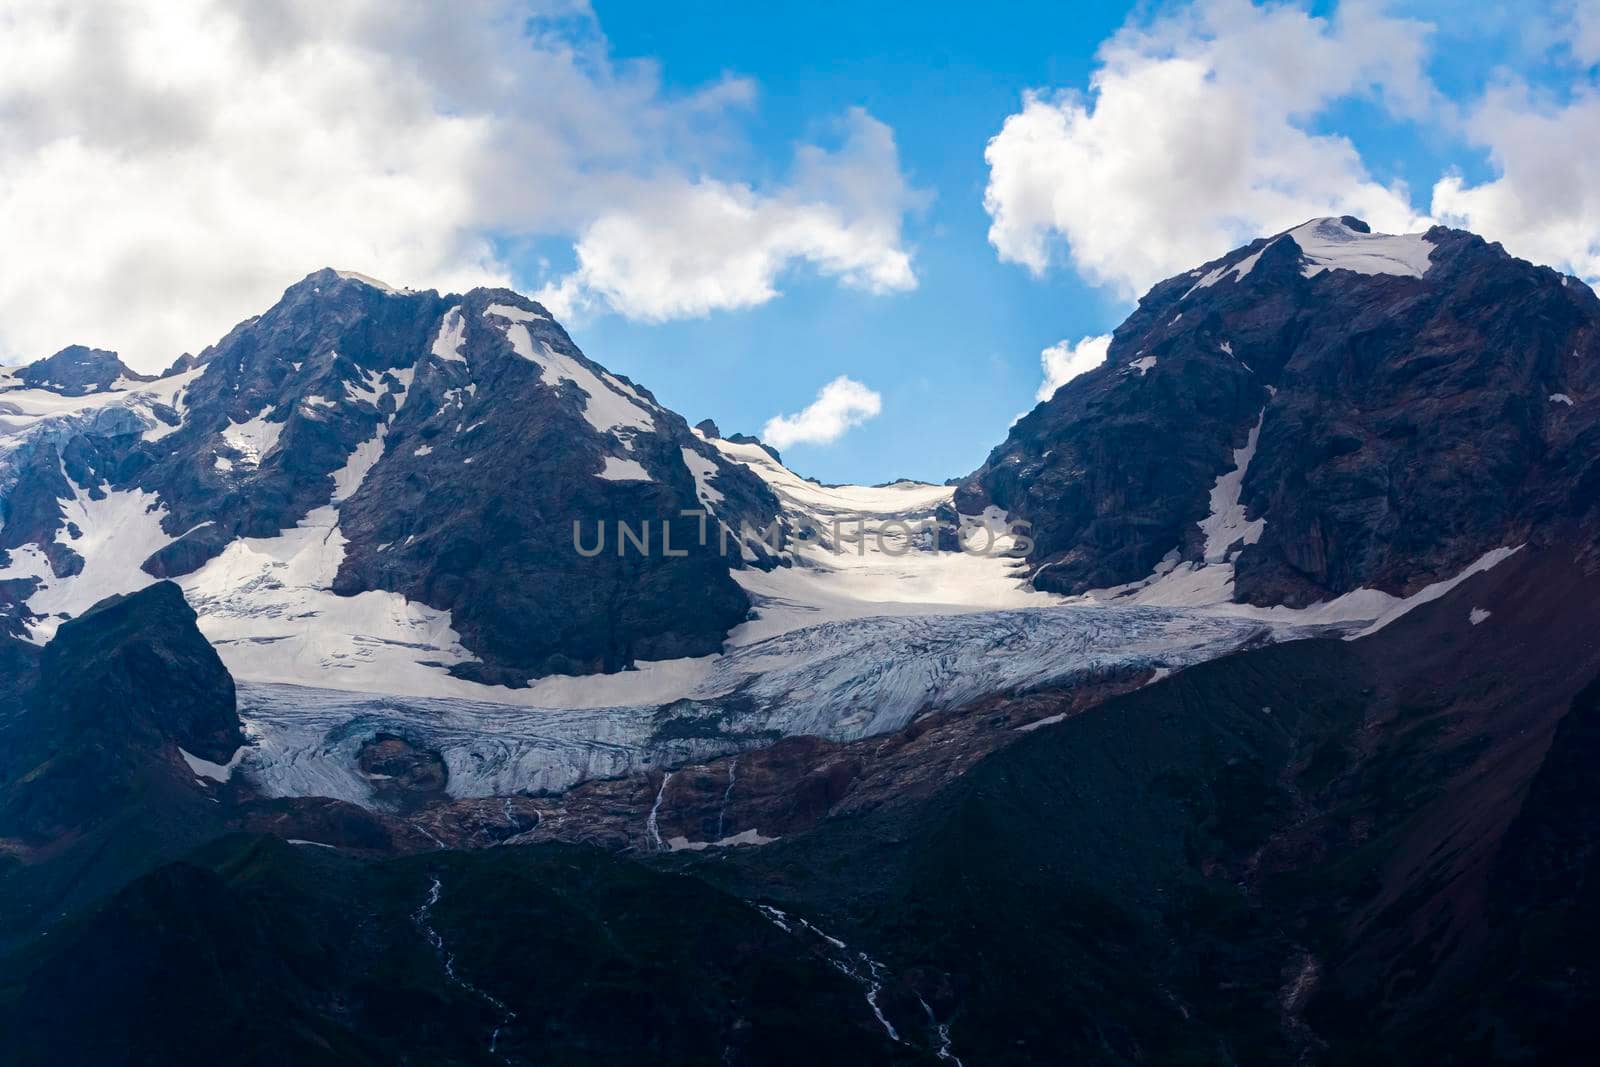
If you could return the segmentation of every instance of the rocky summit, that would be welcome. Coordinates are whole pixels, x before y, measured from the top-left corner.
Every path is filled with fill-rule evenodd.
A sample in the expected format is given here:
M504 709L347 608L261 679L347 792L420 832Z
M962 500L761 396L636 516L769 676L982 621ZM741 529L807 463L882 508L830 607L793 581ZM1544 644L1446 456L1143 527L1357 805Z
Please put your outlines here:
M1344 216L1307 221L1156 285L1112 336L1107 357L1016 422L978 470L944 484L827 485L799 474L759 438L688 420L578 348L546 307L511 290L413 291L327 268L159 377L132 374L112 352L76 347L0 375L0 1061L213 1063L220 1050L308 1063L1253 1063L1580 1062L1597 990L1591 885L1600 794L1588 779L1600 682L1600 302L1589 287L1456 229L1387 236Z
M1023 419L956 495L964 511L994 505L1027 518L1033 525L1032 580L1037 587L1072 594L1141 582L1160 569L1230 562L1236 571L1230 599L1247 604L1303 607L1367 587L1402 596L1453 574L1490 549L1595 530L1600 473L1595 407L1600 378L1600 302L1588 285L1510 256L1472 234L1440 228L1407 237L1376 235L1359 219L1330 217L1266 238L1154 287L1114 335L1104 365L1070 382ZM1225 491L1229 509L1213 507Z

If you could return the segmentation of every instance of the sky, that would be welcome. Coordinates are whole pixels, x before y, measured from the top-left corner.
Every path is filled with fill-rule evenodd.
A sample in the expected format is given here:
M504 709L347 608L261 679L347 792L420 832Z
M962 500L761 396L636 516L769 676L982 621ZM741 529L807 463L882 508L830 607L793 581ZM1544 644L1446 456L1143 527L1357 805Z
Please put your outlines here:
M591 358L642 383L686 418L767 437L799 472L829 481L945 480L976 468L1016 416L1106 355L1106 337L1152 283L1319 214L1356 214L1389 233L1456 224L1594 283L1600 266L1600 0L1461 5L1429 0L1297 2L914 4L466 0L448 5L396 0L117 3L0 0L0 362L27 362L75 342L116 349L138 370L155 370L215 339L325 264L421 289L508 284L547 303Z

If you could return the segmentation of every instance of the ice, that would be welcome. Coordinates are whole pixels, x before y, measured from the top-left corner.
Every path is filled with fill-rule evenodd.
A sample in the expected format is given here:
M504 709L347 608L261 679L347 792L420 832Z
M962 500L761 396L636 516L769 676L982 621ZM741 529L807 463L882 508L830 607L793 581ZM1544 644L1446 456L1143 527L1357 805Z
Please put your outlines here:
M348 381L344 383L345 390L350 399L370 403L376 405L383 391L378 388L379 380L379 375L364 368L357 368L361 379Z
M655 676L666 688L641 687L638 703L599 707L560 707L560 687L507 690L448 679L460 695L441 697L383 695L242 681L240 707L254 742L243 770L273 795L323 795L371 805L372 789L355 762L362 744L383 732L440 752L448 769L451 796L472 797L568 788L582 781L705 760L769 744L772 737L808 734L846 742L900 728L925 711L958 706L982 695L1077 681L1115 671L1187 666L1257 642L1273 629L1253 620L1141 607L1078 607L946 615L871 618L824 624L735 648L723 656L679 662L691 669ZM576 692L580 683L614 684L620 676L567 680Z
M954 491L952 487L905 481L879 486L838 485L827 486L805 479L789 470L758 445L739 444L719 439L710 443L729 460L743 464L764 480L779 498L793 510L820 520L835 515L850 517L868 515L886 519L930 515L935 508L952 500Z

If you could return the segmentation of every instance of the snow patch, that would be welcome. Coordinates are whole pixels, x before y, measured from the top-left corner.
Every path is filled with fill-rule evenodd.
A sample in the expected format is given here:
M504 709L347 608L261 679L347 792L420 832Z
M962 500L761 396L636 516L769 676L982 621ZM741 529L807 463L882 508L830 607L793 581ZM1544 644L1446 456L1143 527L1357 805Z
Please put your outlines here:
M702 851L713 848L721 848L745 846L762 846L778 841L780 837L768 837L761 835L758 829L752 828L736 834L727 836L715 841L691 841L685 836L675 836L666 840L666 846L669 851Z
M1492 615L1489 610L1478 608L1472 608L1469 613L1469 621L1471 625L1476 626L1487 620Z
M526 323L541 320L552 321L548 315L506 304L491 304L485 308L484 315L501 317L516 323Z
M223 439L228 446L240 455L239 463L248 467L257 467L262 459L275 447L283 429L284 423L271 421L276 408L268 407L258 415L243 423L232 423L222 432Z
M1062 722L1068 717L1065 713L1058 713L1014 728L1014 732L1025 733L1030 733L1042 728Z
M0 570L0 580L20 577L38 579L41 583L27 602L28 610L39 617L30 630L30 639L41 644L53 637L62 617L76 617L107 597L135 592L158 580L140 569L146 559L177 539L162 531L163 507L156 496L139 489L105 491L99 501L69 479L75 494L62 502L63 523L54 540L75 550L85 561L80 573L64 578L55 577L42 551L34 544L11 550L12 564ZM67 530L69 523L78 529L80 536L74 539Z
M715 505L725 502L725 495L711 484L711 480L716 477L718 470L716 463L688 447L682 447L681 452L683 462L693 477L699 502L709 510Z
M1141 377L1145 375L1152 368L1157 365L1158 359L1154 356L1146 356L1129 363L1128 366L1132 369L1137 371Z
M178 752L197 777L224 784L230 780L233 772L245 755L247 746L240 745L226 764L220 764L195 756L180 747Z
M653 414L645 408L637 392L609 374L597 375L577 358L558 352L541 339L536 350L531 332L526 325L512 325L506 328L506 335L519 355L540 367L541 382L555 389L563 381L571 381L584 396L584 418L597 430L604 433L656 432Z
M1245 446L1234 451L1234 466L1232 470L1218 477L1211 492L1209 516L1199 524L1205 537L1204 559L1207 564L1228 562L1228 549L1236 543L1253 544L1258 541L1265 527L1265 519L1247 520L1244 506L1240 502L1242 482L1256 450L1265 414L1264 408L1250 431Z
M237 680L287 682L321 681L372 691L438 692L447 676L439 667L470 659L452 627L449 613L410 602L399 594L372 590L348 597L335 595L330 588L345 554L346 539L338 527L338 504L354 493L382 452L386 427L380 426L374 437L355 450L344 468L333 475L335 487L329 504L311 511L298 525L271 538L239 538L198 571L177 580L199 616L199 626Z
M1258 251L1231 265L1225 264L1206 274L1179 299L1186 299L1196 291L1210 287L1231 276L1240 281L1253 272L1261 256L1275 241L1270 241Z
M1357 633L1347 636L1345 640L1354 640L1377 632L1417 607L1443 597L1468 578L1488 570L1518 552L1523 546L1519 545L1514 547L1502 547L1488 551L1453 577L1429 585L1408 597L1402 599L1392 598L1394 605L1377 618L1373 624Z
M634 460L607 456L602 469L597 475L601 479L624 482L653 481L651 475L641 464Z
M1554 393L1549 396L1549 402L1570 406L1569 407L1573 405L1573 400L1569 395L1562 393Z
M447 362L467 362L463 350L465 336L465 318L460 307L452 307L441 318L437 334L431 348L431 352L434 357Z

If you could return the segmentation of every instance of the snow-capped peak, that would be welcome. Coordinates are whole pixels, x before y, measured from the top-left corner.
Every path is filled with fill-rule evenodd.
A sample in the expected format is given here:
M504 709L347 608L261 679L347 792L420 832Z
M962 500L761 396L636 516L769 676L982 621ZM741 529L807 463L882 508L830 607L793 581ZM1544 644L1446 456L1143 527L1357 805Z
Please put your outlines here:
M1302 251L1302 273L1309 278L1325 270L1348 270L1360 274L1423 277L1431 266L1431 257L1435 247L1424 233L1397 235L1374 233L1361 221L1347 217L1314 219L1286 233Z
M335 270L334 273L340 278L361 283L391 295L404 295L415 291L410 289L400 289L374 277L356 271Z

